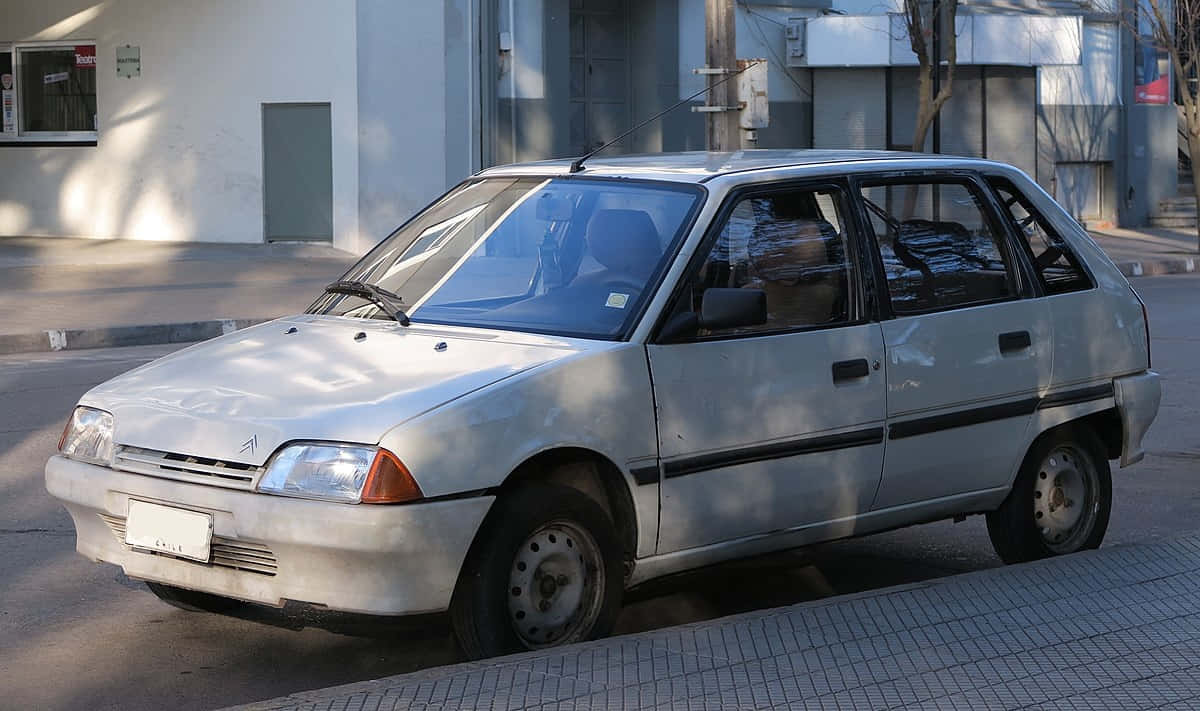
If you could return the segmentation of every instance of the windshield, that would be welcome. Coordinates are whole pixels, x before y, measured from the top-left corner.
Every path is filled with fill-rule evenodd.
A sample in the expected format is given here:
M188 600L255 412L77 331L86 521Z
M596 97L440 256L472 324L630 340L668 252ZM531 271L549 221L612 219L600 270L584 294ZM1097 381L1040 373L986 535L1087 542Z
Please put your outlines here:
M697 187L622 180L553 178L487 178L462 184L380 243L343 277L372 284L396 294L412 322L458 325L608 339L618 338L629 329L692 220L701 192ZM378 305L359 295L327 293L310 308L309 312L367 318L390 318Z

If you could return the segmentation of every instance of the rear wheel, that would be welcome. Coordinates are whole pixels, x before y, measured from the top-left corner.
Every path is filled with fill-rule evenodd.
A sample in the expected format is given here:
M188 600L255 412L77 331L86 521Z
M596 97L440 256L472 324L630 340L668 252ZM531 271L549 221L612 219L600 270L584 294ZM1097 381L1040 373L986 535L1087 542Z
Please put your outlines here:
M161 583L145 582L148 589L162 601L177 608L194 612L212 612L217 613L226 612L239 608L245 604L240 600L177 587Z
M466 656L475 659L572 643L604 636L613 628L624 584L620 548L611 520L598 504L574 488L548 484L528 484L497 500L464 564L451 607L451 619L458 642Z
M988 532L997 554L1007 563L1022 562L1099 547L1107 528L1112 502L1111 475L1102 444L1091 429L1084 427L1059 429L1038 440L1027 455L1012 491L999 509L987 515Z

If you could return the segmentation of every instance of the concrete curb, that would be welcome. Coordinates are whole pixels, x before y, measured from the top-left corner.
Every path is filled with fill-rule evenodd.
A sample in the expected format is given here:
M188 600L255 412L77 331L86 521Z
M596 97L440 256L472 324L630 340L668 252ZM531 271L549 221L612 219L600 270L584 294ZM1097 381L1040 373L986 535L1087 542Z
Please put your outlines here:
M82 329L54 329L24 334L0 334L0 355L71 350L197 342L209 339L260 323L271 319L215 319L211 320L150 325L116 326Z
M1197 271L1197 263L1200 262L1200 258L1188 257L1184 258L1178 258L1154 260L1124 261L1115 263L1123 274L1127 277L1155 276L1171 274L1192 273Z

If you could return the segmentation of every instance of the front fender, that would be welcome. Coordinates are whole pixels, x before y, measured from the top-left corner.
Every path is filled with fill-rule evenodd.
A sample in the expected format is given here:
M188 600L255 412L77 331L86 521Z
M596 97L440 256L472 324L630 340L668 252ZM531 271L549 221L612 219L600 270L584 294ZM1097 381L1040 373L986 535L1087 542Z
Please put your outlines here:
M639 534L638 551L653 550L658 521L658 481L638 485L630 472L633 467L652 465L657 461L658 445L650 378L643 346L623 343L590 350L533 369L452 401L388 431L379 443L401 459L428 498L496 488L522 463L546 450L569 447L591 450L615 463L624 477L634 503Z

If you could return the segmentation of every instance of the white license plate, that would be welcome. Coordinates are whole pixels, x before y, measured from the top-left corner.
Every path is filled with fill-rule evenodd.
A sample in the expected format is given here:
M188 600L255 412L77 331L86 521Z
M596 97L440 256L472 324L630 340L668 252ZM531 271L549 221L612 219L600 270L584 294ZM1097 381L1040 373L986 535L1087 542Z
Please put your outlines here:
M202 513L134 500L130 500L125 539L126 544L134 547L205 562L209 561L213 525L211 514Z

